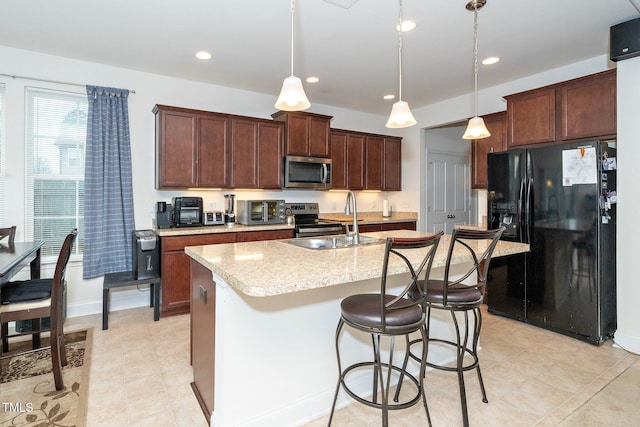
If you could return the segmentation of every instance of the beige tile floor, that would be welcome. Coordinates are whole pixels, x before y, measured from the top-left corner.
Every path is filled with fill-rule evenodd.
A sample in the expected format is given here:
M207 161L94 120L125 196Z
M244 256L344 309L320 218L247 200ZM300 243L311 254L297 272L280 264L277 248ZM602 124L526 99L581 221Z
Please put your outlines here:
M470 418L472 426L557 426L569 416L633 363L640 367L640 357L615 347L608 341L599 347L541 329L485 313L481 341L482 347L480 358L489 404L482 403L477 378L472 371L466 378ZM111 313L108 330L101 331L101 317L97 315L67 319L66 330L94 326L94 347L92 353L87 425L91 427L110 426L206 426L206 422L189 385L193 377L189 362L189 315L175 316L153 322L151 308L139 308ZM461 426L460 406L456 376L448 372L428 371L426 379L427 397L434 426ZM379 412L359 404L353 404L336 412L334 425L356 427L379 425ZM409 409L390 412L391 426L407 426L426 425L426 417L420 404ZM326 426L328 417L308 423L307 427ZM602 408L603 412L611 409L611 425L630 425L615 422L616 409Z

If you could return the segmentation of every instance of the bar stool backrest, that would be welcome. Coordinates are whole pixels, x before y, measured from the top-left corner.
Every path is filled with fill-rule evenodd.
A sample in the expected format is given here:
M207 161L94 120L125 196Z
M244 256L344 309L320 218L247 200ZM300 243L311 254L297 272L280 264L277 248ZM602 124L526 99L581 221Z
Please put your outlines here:
M381 308L382 330L387 331L386 317L388 313L397 310L401 310L413 305L421 305L426 295L425 277L428 277L440 239L444 232L440 231L436 234L414 238L405 238L393 237L387 238L381 282ZM409 278L402 290L393 299L385 301L387 295L387 277L389 265L392 256L398 257L407 267L409 271ZM418 294L413 291L410 297L408 291L418 289ZM421 253L421 258L416 257L413 253Z
M455 228L452 234L446 262L444 279L443 300L443 304L447 305L447 300L449 295L456 292L467 291L473 287L484 297L487 275L490 262L493 252L505 228L504 226L499 228L491 230L480 230L460 228ZM464 256L470 256L473 262L469 270L460 277L453 279L450 278L450 270L453 257ZM476 280L471 283L467 281L475 272ZM477 249L484 249L479 256L476 252ZM484 246L480 241L487 241Z

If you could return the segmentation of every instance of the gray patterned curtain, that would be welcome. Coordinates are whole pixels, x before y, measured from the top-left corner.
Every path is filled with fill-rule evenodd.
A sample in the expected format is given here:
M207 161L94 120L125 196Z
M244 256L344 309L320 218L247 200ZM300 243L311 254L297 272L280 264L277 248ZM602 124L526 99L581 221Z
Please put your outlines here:
M85 171L85 205L84 210L85 232L85 244L83 254L83 277L86 279L98 277L111 272L131 270L132 266L131 245L131 236L135 226L134 219L130 138L128 112L128 90L91 86L87 86L88 102L88 114Z

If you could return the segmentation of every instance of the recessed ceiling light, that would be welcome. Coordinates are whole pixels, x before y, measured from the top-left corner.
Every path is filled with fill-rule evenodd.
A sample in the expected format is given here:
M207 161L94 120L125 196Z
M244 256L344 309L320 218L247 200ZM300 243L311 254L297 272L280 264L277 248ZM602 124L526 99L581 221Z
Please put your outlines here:
M500 61L500 58L498 57L489 57L485 59L482 62L483 65L491 65L496 63Z
M313 76L309 77L305 80L309 83L316 83L320 80L318 79L320 78Z
M396 98L394 97L396 96L392 94L388 94L383 96L383 99L388 100Z
M200 51L195 54L195 55L198 59L205 60L211 59L212 57L212 55L208 52L204 51Z
M417 24L414 21L408 20L401 22L401 25L396 25L395 29L398 31L407 32L412 30L416 28Z

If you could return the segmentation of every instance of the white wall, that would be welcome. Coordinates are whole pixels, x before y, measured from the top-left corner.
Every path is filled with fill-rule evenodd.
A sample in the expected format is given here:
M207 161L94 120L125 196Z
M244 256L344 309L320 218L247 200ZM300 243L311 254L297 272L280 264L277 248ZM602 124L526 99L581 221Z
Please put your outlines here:
M640 223L636 215L640 210L640 200L637 185L640 180L640 170L635 162L640 160L640 143L637 130L640 113L640 56L619 62L617 68L617 129L618 133L617 158L618 213L617 224L617 295L618 329L615 335L615 343L635 353L640 354L640 311L637 306L640 301L640 287L638 281L638 271L636 266L640 236Z

